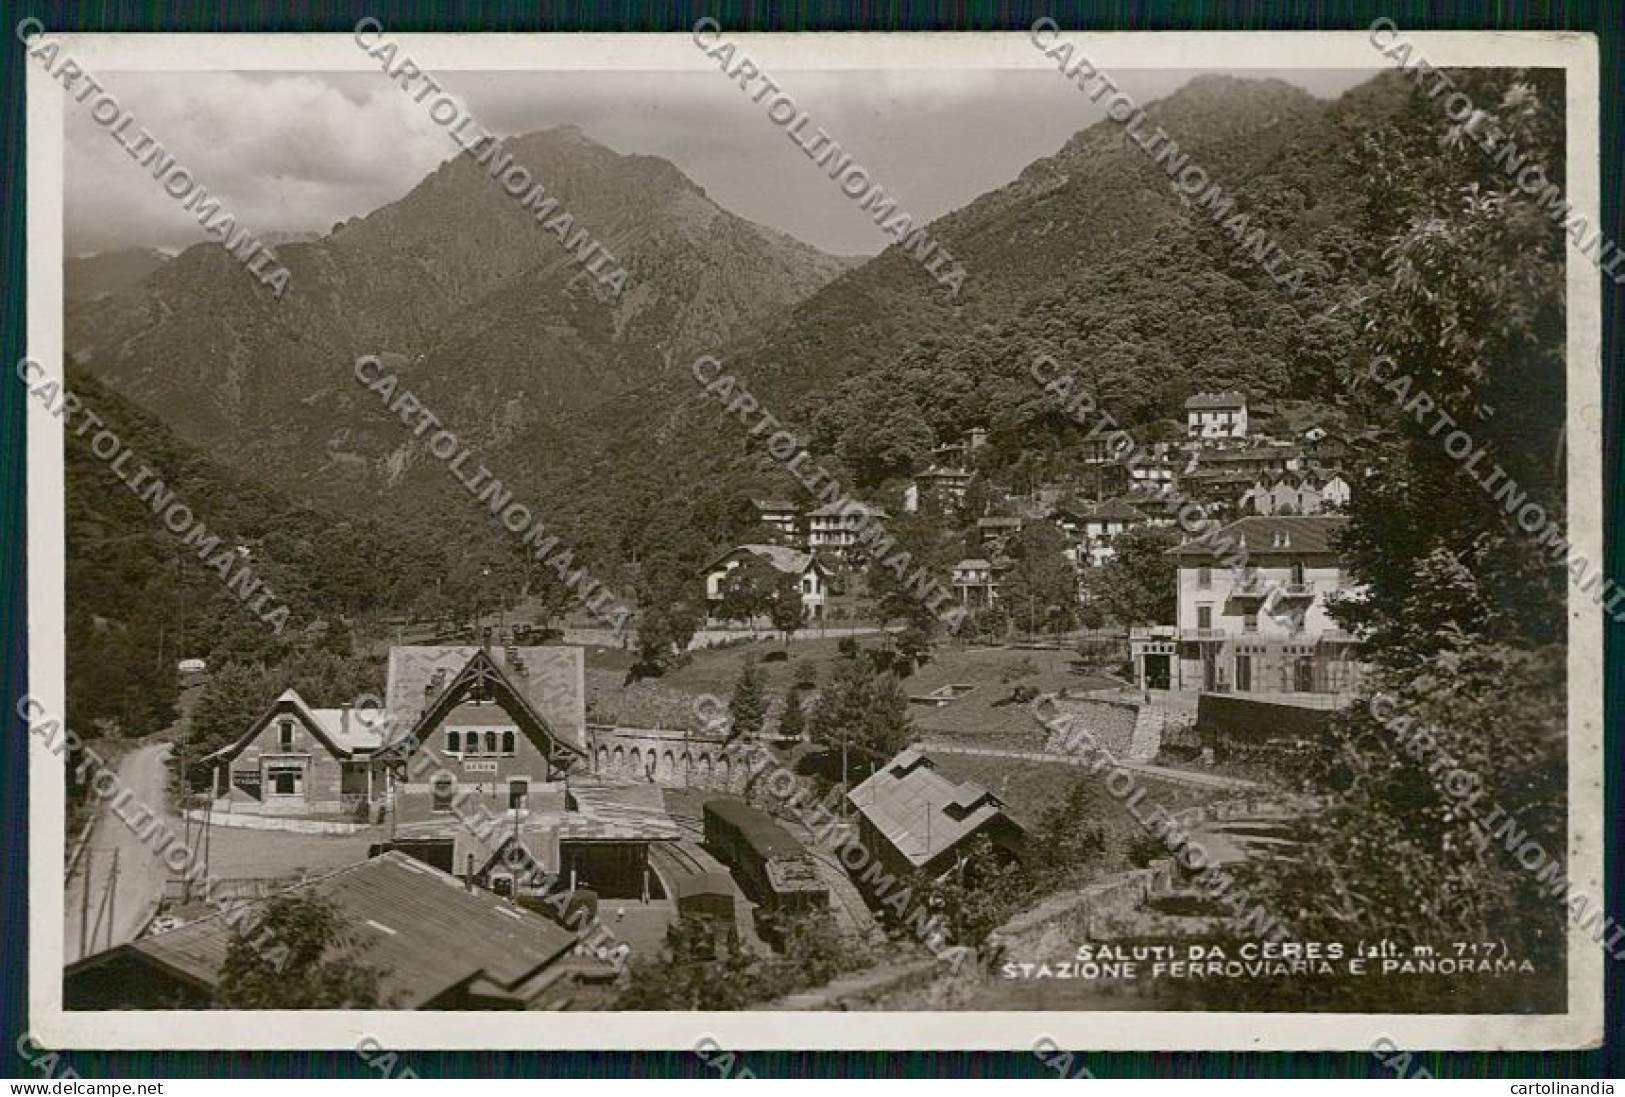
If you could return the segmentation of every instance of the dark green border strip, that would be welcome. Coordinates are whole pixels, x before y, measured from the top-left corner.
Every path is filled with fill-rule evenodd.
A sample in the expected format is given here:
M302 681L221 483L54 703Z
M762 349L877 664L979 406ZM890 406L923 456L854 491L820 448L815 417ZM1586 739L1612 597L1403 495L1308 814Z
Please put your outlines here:
M1507 1L1492 5L1401 2L1170 3L1165 0L1099 3L804 3L515 3L325 3L205 2L49 4L28 0L12 7L7 24L32 14L53 31L347 31L366 14L396 31L686 31L701 14L711 14L732 30L1021 30L1046 13L1065 27L1094 30L1361 29L1385 15L1407 30L1534 29L1596 33L1600 40L1603 217L1610 238L1625 239L1621 213L1620 51L1625 19L1620 0L1568 4ZM0 823L7 838L0 860L0 1038L7 1042L1 1077L24 1077L30 1067L15 1054L14 1040L26 1030L26 737L15 719L0 756ZM152 1053L74 1051L67 1056L82 1077L377 1077L373 1069L349 1052L208 1052ZM23 55L8 24L1 68L5 210L0 215L0 341L6 370L25 354L25 277ZM26 689L22 389L8 377L0 379L0 483L0 611L8 643L2 686L7 706ZM402 1052L401 1063L425 1075L507 1078L716 1076L688 1053L492 1052ZM762 1077L1057 1077L1031 1055L1016 1053L750 1053L742 1062ZM1391 1075L1367 1053L1093 1053L1077 1060L1100 1076L1308 1078ZM1618 1004L1622 965L1609 962L1608 1044L1584 1053L1423 1054L1415 1062L1440 1077L1568 1078L1625 1076ZM1609 575L1625 576L1625 556L1615 536L1625 499L1617 474L1622 293L1604 280L1605 429ZM1607 674L1607 819L1617 817L1621 753L1619 696L1625 683L1617 625L1609 625ZM1625 923L1618 890L1619 849L1612 843L1608 852L1609 912Z

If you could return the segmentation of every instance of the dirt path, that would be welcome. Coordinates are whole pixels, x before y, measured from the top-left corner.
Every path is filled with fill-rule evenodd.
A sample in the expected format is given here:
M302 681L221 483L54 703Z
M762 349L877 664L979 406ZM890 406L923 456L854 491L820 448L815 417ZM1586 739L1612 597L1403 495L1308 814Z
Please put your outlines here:
M107 800L92 830L87 848L66 886L66 926L64 949L68 962L133 939L152 917L165 885L168 870L124 820L111 811ZM121 787L130 789L132 796L124 808L127 815L139 817L138 805L144 805L179 834L179 823L168 810L166 761L172 745L155 743L135 749L121 760L118 770ZM118 871L116 885L108 895L116 850Z

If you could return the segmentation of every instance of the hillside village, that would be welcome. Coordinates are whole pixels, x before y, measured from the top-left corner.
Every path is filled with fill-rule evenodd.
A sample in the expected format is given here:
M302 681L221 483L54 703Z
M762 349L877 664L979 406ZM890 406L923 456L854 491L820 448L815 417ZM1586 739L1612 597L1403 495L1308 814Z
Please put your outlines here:
M70 1008L729 1009L1324 1009L1412 1003L1500 1011L1506 982L1316 981L1291 968L1236 981L1146 981L1109 969L1050 978L1079 948L1355 938L1506 939L1532 956L1516 1010L1533 1011L1563 992L1553 911L1516 867L1463 855L1446 796L1398 756L1370 701L1379 688L1422 713L1430 736L1492 787L1549 790L1522 818L1530 833L1562 849L1563 578L1365 372L1378 352L1413 361L1527 491L1561 515L1562 345L1499 327L1464 366L1406 262L1418 233L1468 271L1506 241L1466 152L1437 156L1425 102L1392 74L1323 101L1281 80L1203 76L1149 108L1218 177L1235 182L1315 275L1303 298L1286 300L1103 121L931 226L972 277L951 305L893 247L862 263L836 258L728 212L667 160L613 152L571 125L513 139L514 156L626 249L634 293L598 295L464 158L449 160L397 200L278 251L300 286L281 313L234 290L229 259L201 244L67 307L68 380L291 608L286 631L249 617L84 444L67 442L68 717L157 818L137 834L68 766L65 998ZM355 384L352 363L376 355L478 458L503 497L532 510L561 554L540 560L400 417ZM839 491L816 493L692 384L696 355L724 362L820 462ZM1556 231L1527 278L1427 287L1560 333L1562 233ZM1031 372L1040 357L1059 364L1118 429L1087 421ZM628 606L628 628L609 628L571 593L585 575ZM1398 150L1379 178L1347 155L1350 133ZM1440 902L1413 881L1436 878L1473 900ZM1563 101L1537 73L1532 103ZM908 567L875 553L877 529Z
M1287 440L1262 433L1241 394L1188 400L1187 438L1157 447L1146 480L1104 457L1086 458L1074 479L1015 495L988 489L978 466L985 430L933 450L928 468L902 486L897 506L982 555L952 563L954 593L971 614L969 636L908 642L921 626L889 624L884 592L872 590L858 521L890 518L879 504L802 507L782 499L752 498L764 538L726 551L693 579L709 611L690 648L655 668L633 662L633 644L603 645L567 622L526 620L523 604L475 617L475 642L389 643L381 704L326 707L287 684L227 742L191 762L183 818L218 857L253 866L254 875L206 881L166 874L146 933L100 951L94 924L66 985L84 1009L213 1003L230 946L229 917L203 900L213 886L250 905L308 892L389 938L381 993L406 1008L614 1008L657 1003L650 958L710 962L735 952L793 966L818 932L865 943L853 956L821 955L836 983L778 987L804 996L901 994L935 971L932 946L976 949L997 926L938 895L928 936L892 890L1024 885L992 908L1003 924L1055 899L1108 891L1152 868L1174 896L1173 854L1110 797L1079 735L1189 820L1193 840L1230 862L1290 844L1291 818L1308 808L1275 775L1361 683L1358 642L1327 613L1351 585L1333 545L1347 499L1346 446L1317 425ZM466 921L489 921L492 910L510 915L501 930L536 950L522 979L500 978L477 951L423 969L411 939ZM1081 617L1119 619L1099 606L1089 576L1113 563L1159 574L1171 618L1142 626L1078 627ZM1246 568L1225 568L1217 549L1178 534L1166 504L1188 493L1252 554ZM1225 911L1209 899L1184 932L1200 937ZM1049 553L1025 588L1013 557ZM1183 544L1139 543L1127 533L1159 528ZM1021 613L1021 592L1046 599L1042 619ZM378 894L399 892L387 922L375 908ZM207 664L192 661L193 689L206 688Z

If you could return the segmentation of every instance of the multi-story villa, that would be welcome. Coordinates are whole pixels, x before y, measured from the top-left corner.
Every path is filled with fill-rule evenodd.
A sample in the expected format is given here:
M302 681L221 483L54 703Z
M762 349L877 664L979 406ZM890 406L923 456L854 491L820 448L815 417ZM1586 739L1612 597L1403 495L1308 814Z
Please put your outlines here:
M1173 625L1133 630L1130 647L1140 688L1255 693L1348 693L1357 688L1363 673L1356 640L1328 615L1330 599L1354 592L1334 543L1347 519L1336 515L1248 517L1229 524L1204 543L1190 542L1169 551L1178 560L1177 619ZM1235 569L1224 562L1245 552L1245 566Z
M1238 392L1201 393L1186 399L1187 432L1190 437L1213 439L1246 438L1248 431L1248 416L1246 396Z

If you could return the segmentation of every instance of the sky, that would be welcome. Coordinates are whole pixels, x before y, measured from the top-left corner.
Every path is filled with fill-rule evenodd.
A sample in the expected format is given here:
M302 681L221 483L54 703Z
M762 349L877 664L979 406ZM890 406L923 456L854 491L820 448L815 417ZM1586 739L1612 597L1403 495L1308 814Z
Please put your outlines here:
M419 103L375 71L348 73L98 73L135 122L158 140L254 234L317 232L401 198L459 148ZM435 74L487 131L510 136L570 123L617 152L658 156L672 161L723 207L837 255L873 255L892 240L766 117L765 108L719 72L450 72ZM777 79L810 119L805 135L822 126L920 224L1013 180L1030 162L1055 153L1072 134L1103 118L1102 108L1054 70L793 71ZM177 250L208 238L196 220L80 104L68 101L65 220L67 254L82 255L138 246ZM1375 73L1355 70L1249 71L1235 75L1284 79L1321 98L1333 98ZM1141 106L1174 92L1203 70L1136 70L1112 74Z

